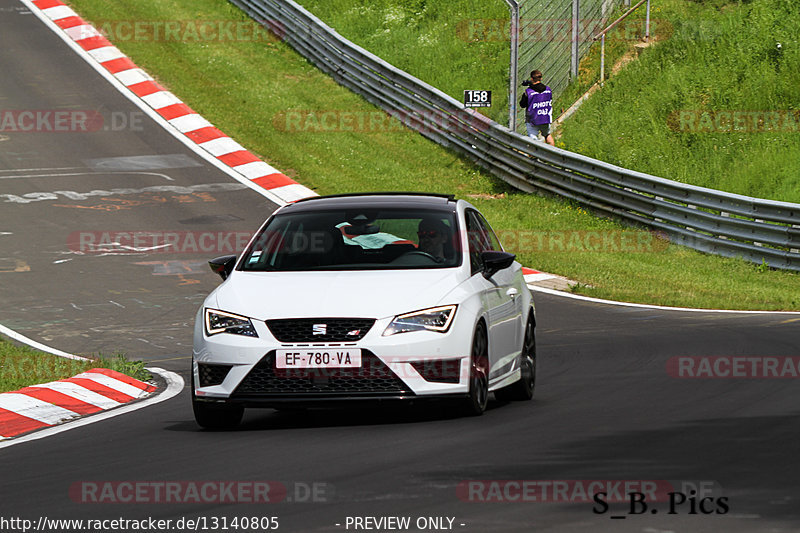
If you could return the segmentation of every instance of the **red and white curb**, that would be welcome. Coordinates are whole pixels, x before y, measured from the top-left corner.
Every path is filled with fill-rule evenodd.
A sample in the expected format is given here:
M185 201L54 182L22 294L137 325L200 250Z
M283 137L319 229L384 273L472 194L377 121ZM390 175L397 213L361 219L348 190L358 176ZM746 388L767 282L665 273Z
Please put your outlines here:
M109 369L93 369L68 379L28 387L15 391L0 394L0 448L42 438L113 417L170 399L184 390L184 381L178 374L159 368L147 367L148 371L161 377L166 383L164 390ZM0 324L0 334L44 352L60 357L78 360L89 360L83 357L64 352L35 341Z
M522 269L525 282L530 289L556 289L562 291L567 290L572 286L577 284L577 282L558 275L542 272L525 267Z
M138 399L144 398L156 390L154 386L110 369L94 368L71 378L32 386L15 391L0 394L0 440L56 425L66 421L120 406Z
M542 272L532 269L523 266L522 270L525 281L528 284L551 279L556 278L557 276L547 273Z
M62 30L63 35L78 45L86 53L83 58L90 58L104 69L133 94L153 110L177 131L224 166L231 168L238 176L267 191L270 198L282 205L318 194L288 177L247 150L214 126L158 83L148 74L138 67L95 28L82 19L76 12L59 0L22 1L35 12L37 10Z

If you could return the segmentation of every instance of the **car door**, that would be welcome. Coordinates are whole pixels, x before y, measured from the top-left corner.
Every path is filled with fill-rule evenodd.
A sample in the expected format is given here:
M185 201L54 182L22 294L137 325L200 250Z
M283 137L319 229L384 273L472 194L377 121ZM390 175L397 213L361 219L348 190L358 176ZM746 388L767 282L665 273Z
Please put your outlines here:
M521 344L521 320L522 316L521 299L514 284L514 268L507 268L496 273L489 280L482 276L483 266L480 256L481 252L490 250L503 251L499 241L484 218L476 210L466 210L466 222L471 270L474 278L481 288L481 297L482 303L487 312L490 351L489 355L491 367L490 380L506 372Z

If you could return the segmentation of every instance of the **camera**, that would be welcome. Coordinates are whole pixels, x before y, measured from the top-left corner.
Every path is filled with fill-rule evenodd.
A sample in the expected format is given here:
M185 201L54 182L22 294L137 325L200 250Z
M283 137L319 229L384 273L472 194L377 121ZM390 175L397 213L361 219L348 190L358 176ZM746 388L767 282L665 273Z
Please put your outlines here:
M520 84L523 86L531 87L535 84L529 79L525 80Z

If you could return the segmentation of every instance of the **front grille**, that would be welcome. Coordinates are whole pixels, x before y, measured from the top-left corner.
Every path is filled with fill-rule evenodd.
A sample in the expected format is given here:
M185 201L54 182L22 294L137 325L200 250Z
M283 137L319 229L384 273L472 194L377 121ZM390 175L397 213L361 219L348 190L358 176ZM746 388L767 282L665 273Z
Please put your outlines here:
M385 395L408 394L411 390L376 356L367 350L362 350L362 366L357 368L305 369L275 369L275 351L269 352L250 372L233 393L232 397L275 395L340 395L345 396L349 394L378 396Z
M307 318L302 319L279 319L265 321L273 336L279 341L289 343L308 342L323 343L357 341L364 337L375 322L375 319L353 318Z
M451 383L459 383L460 379L461 360L457 359L450 359L448 360L432 360L415 362L411 363L417 372L428 382Z
M198 365L200 386L203 387L217 385L221 384L231 369L230 365L209 364L199 363Z

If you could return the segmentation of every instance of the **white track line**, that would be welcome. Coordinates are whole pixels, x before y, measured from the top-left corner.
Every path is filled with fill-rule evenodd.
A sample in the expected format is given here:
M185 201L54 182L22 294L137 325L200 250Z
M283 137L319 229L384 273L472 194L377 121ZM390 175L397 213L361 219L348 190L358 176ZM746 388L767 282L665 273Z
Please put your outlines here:
M533 285L527 285L531 290L556 296L600 304L636 308L651 309L673 311L700 312L700 313L759 314L767 315L771 314L790 315L800 315L799 311L774 311L752 310L735 310L707 309L674 307L622 302L589 297L541 287Z
M0 333L12 339L27 345L40 351L43 351L57 356L76 360L89 361L90 359L68 353L55 349L24 336L0 324Z

